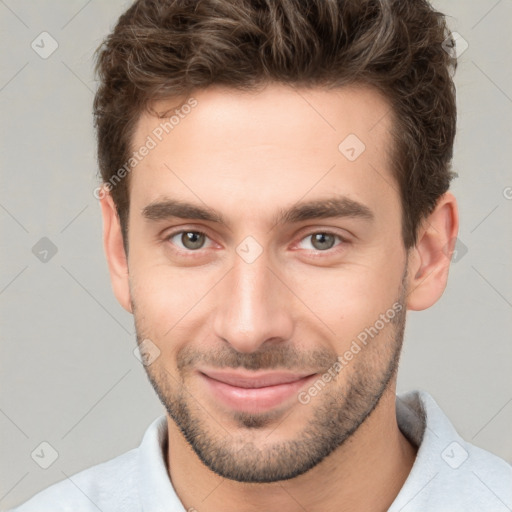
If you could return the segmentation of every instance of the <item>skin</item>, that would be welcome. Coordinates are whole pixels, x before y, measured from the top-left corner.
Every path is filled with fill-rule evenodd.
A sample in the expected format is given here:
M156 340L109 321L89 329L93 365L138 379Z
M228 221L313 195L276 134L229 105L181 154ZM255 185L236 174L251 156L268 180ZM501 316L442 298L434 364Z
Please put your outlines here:
M138 340L150 339L161 353L145 370L168 413L168 472L173 485L184 506L201 512L247 510L283 511L388 510L412 468L417 449L399 432L395 412L396 371L407 310L423 310L434 304L444 292L458 223L457 202L450 192L441 197L434 211L419 228L417 245L406 252L402 239L400 198L388 155L391 120L387 100L370 88L298 89L272 84L256 94L213 87L193 94L199 103L130 173L129 254L125 255L119 222L109 193L101 201L104 224L104 242L114 292L122 307L134 314ZM373 326L395 303L403 308L307 405L295 397L268 412L239 414L215 400L195 373L200 365L311 371L321 377L366 327ZM364 204L373 212L373 220L356 217L327 218L280 224L272 222L277 212L301 201L342 196ZM225 223L177 218L150 220L143 216L144 208L165 198L187 201L222 214ZM367 148L353 163L337 149L348 134L356 134ZM132 147L139 148L161 121L144 113L136 128ZM236 250L249 235L259 243L262 253L249 264ZM168 236L180 230L205 232L204 246L192 250L183 245L182 235ZM331 246L313 245L314 233L334 233ZM154 104L161 111L177 105L172 101Z

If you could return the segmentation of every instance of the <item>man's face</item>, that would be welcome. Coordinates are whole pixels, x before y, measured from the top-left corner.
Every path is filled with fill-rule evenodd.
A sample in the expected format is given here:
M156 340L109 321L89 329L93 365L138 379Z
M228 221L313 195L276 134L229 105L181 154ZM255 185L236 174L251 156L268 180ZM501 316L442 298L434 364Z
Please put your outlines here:
M226 478L249 482L268 482L291 478L311 469L355 432L393 381L404 329L407 259L401 236L401 211L398 187L391 174L388 104L376 92L366 89L308 90L273 85L256 95L216 87L194 94L197 104L160 142L155 135L162 120L145 114L138 123L132 149L146 145L149 135L157 144L131 173L128 257L130 296L139 341L159 348L160 354L145 370L168 412L204 464ZM209 213L212 218L198 218L192 209L181 208L186 218L170 216L172 200L190 204ZM338 215L323 212L302 205L315 202L338 207ZM171 102L155 105L160 112L177 104ZM280 381L255 380L256 375Z

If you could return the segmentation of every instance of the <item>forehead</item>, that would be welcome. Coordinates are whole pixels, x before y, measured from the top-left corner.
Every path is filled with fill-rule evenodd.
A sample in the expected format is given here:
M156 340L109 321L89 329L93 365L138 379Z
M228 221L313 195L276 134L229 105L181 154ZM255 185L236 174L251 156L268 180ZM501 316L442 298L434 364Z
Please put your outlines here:
M134 168L130 176L131 203L140 210L150 203L169 196L206 203L217 211L222 208L236 215L242 203L245 208L269 210L272 204L282 206L293 203L306 196L310 199L325 197L326 193L347 196L364 203L398 201L398 192L391 172L390 143L391 111L386 99L373 89L362 87L347 87L336 89L303 89L273 84L256 93L217 87L199 91L187 100L161 101L152 105L155 111L168 113L162 118L144 113L138 121L131 149L136 152L150 141L152 147Z
M162 138L186 141L198 152L200 145L209 143L218 149L220 142L223 149L237 151L249 143L275 145L276 139L281 143L288 141L294 151L307 150L314 148L337 147L337 142L348 133L356 135L364 142L374 144L389 130L391 121L391 109L385 97L375 89L367 86L349 86L332 89L318 88L299 88L281 84L270 84L257 93L216 86L198 91L189 98L172 99L152 103L152 109L165 115L160 118L144 111L138 122L133 141L134 147L143 144L146 136L156 131L156 138L161 131ZM195 106L191 108L192 99Z

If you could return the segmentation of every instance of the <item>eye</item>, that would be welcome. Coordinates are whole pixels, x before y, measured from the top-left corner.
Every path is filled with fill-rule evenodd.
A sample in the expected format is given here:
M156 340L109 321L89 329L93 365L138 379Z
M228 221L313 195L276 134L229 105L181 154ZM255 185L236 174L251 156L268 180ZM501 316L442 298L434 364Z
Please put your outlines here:
M165 239L176 245L181 249L184 249L188 251L194 251L203 248L205 242L208 237L205 233L199 231L189 230L184 230L175 232L168 235ZM173 241L176 237L179 242Z
M339 236L333 233L325 232L315 232L317 233L312 233L302 239L300 245L303 241L310 240L310 247L301 247L309 250L326 251L334 247L336 238L342 242L346 241Z

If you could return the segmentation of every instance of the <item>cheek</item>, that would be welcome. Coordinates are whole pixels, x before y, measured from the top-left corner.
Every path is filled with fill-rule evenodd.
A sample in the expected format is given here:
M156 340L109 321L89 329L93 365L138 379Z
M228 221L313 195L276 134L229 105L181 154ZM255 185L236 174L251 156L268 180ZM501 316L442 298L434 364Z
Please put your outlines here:
M396 263L401 260L395 259L392 268L384 260L378 265L350 265L343 267L327 269L312 268L303 270L299 278L288 275L289 283L293 282L292 288L300 299L296 306L307 312L310 323L319 322L328 326L330 335L343 345L348 343L367 327L371 326L399 299L401 283L401 266Z
M212 276L211 271L208 275L200 269L188 270L173 268L165 264L150 265L145 264L134 266L130 274L132 297L136 307L136 314L141 329L160 343L167 339L176 339L178 333L182 336L189 337L192 332L191 322L201 310L201 305L212 287L211 280Z

